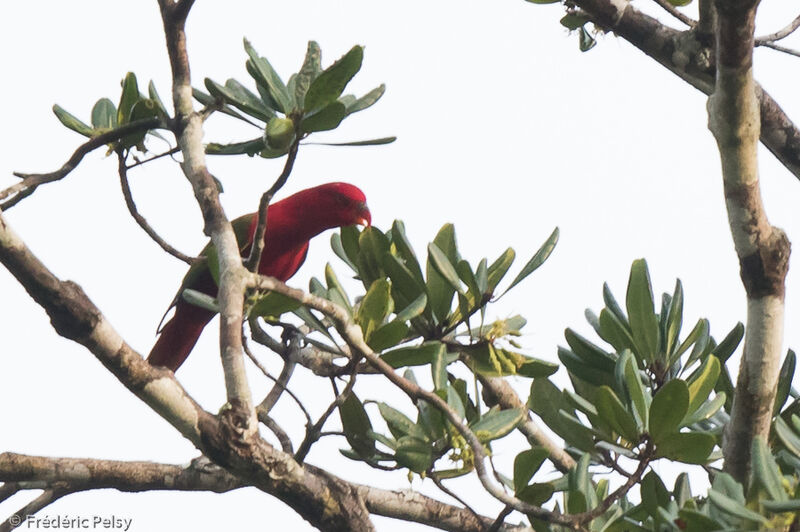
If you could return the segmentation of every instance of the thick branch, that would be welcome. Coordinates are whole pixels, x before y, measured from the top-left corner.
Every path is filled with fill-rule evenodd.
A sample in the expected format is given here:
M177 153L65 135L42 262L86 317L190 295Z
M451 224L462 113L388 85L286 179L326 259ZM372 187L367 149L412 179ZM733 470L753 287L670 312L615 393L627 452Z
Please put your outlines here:
M574 0L574 4L587 14L598 27L610 31L623 38L699 90L710 96L714 87L715 65L707 33L711 17L710 0L701 0L701 16L697 31L682 32L668 27L638 10L626 0ZM761 141L790 172L800 179L800 132L781 108L764 89L756 84L756 92L761 114Z
M709 127L716 138L720 154L729 222L747 296L747 322L744 352L741 362L730 422L726 427L723 448L726 470L741 482L746 481L750 467L750 451L753 438L768 439L782 347L785 282L790 250L789 242L783 231L770 225L761 199L757 161L760 117L752 67L757 0L716 0L717 24L716 38L717 62L715 90L709 101Z
M228 492L247 485L223 469L142 462L133 462L72 458L56 458L4 453L0 455L0 482L43 485L57 483L68 484L72 492L107 488L127 492L135 492L155 490ZM364 485L349 483L352 488L365 503L369 511L378 515L416 522L451 531L482 532L491 519L483 516L479 522L469 511L436 500L412 491L389 491ZM505 532L522 532L527 527L508 525L499 529ZM307 465L310 475L318 474L316 468Z
M211 239L217 251L220 269L218 300L220 308L220 348L225 378L228 403L236 413L234 417L240 424L239 430L244 437L254 434L257 429L256 415L245 371L241 333L243 315L245 270L242 265L240 251L232 227L227 219L219 199L219 191L206 166L202 135L203 116L193 110L190 69L186 44L185 21L192 4L191 0L176 2L169 0L159 0L173 79L173 99L178 128L175 132L183 157L182 169L192 186L205 223L205 232Z

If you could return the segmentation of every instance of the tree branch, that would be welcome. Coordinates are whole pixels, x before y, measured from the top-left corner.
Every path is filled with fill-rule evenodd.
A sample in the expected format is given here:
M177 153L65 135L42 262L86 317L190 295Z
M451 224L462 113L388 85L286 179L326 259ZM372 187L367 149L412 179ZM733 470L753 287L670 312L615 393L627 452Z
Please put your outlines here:
M173 79L172 90L177 128L174 132L183 157L182 169L192 186L205 223L204 231L211 239L217 251L220 270L218 298L220 309L220 349L225 379L228 403L234 414L231 418L238 424L238 436L246 440L257 431L256 415L245 371L241 333L243 314L245 274L236 237L220 203L218 189L206 166L202 132L203 117L193 109L190 69L186 42L185 21L193 2L189 0L182 0L176 3L169 0L159 0Z
M136 222L145 232L153 240L166 252L180 260L190 265L194 264L198 259L184 254L174 248L159 236L146 220L139 212L133 199L127 176L127 170L125 156L119 151L117 152L118 162L118 171L122 191L125 202L129 212Z
M146 462L133 462L72 458L55 458L3 453L0 457L0 483L16 477L24 482L68 484L73 491L84 491L94 489L114 489L125 492L137 492L155 490L228 492L248 485L223 469L165 464ZM483 532L482 524L491 524L492 520L486 516L477 519L466 510L447 504L412 491L389 491L364 485L349 483L371 512L379 515L418 522L444 530L472 532ZM499 529L505 532L520 532L530 529L520 526L507 525ZM322 472L312 466L306 466L311 476ZM9 482L0 489L17 482Z
M32 194L38 186L59 180L65 177L79 165L85 155L100 147L120 139L130 134L155 128L162 124L159 118L151 118L135 121L118 127L112 130L94 137L77 148L70 158L58 170L44 174L30 174L15 172L13 174L23 180L18 183L0 191L0 200L15 194L28 196ZM5 210L19 202L12 199L0 205L0 209Z
M691 28L696 26L697 23L698 22L684 14L674 6L667 0L654 0L659 6L675 18Z
M800 27L800 15L798 15L790 24L778 31L770 34L755 38L755 45L763 45L766 43L771 43L786 38Z
M747 296L747 321L744 347L731 414L731 422L726 426L723 441L725 470L742 483L749 477L750 453L753 438L768 438L782 350L785 283L791 244L783 231L770 225L761 199L757 160L760 117L753 73L753 55L755 19L758 0L715 0L717 15L716 48L716 77L715 90L709 100L709 127L716 138L720 154L728 218Z
M256 213L257 219L256 229L254 233L251 251L244 264L248 271L257 272L265 244L265 237L268 220L267 215L268 207L275 193L284 186L290 175L297 156L301 137L298 135L296 139L292 144L289 150L285 164L282 172L270 188L261 197L258 208Z

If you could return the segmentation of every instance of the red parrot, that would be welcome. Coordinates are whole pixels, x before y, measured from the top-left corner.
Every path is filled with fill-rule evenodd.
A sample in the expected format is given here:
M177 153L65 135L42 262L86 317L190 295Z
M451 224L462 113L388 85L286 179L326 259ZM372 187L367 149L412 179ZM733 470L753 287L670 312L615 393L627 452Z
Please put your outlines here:
M310 239L328 229L358 224L369 225L372 219L363 192L351 184L334 182L303 190L269 206L264 248L259 265L258 273L286 281L295 274L306 258ZM192 289L216 297L217 287L205 261L191 266L184 278L180 288L170 307L175 307L175 313L160 331L160 335L146 360L152 365L177 370L189 355L204 328L216 313L186 302L181 296L184 289ZM249 254L256 227L256 214L252 213L233 220L232 224L243 255Z

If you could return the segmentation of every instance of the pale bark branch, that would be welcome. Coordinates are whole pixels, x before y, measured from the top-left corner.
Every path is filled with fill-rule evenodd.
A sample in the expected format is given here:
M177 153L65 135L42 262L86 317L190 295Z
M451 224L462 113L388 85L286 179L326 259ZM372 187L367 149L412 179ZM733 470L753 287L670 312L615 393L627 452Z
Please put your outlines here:
M753 54L755 19L758 0L716 0L716 79L714 92L709 99L709 127L716 138L720 154L728 218L747 296L747 320L745 342L733 403L730 423L726 426L723 444L726 470L742 483L747 480L750 468L750 450L754 438L768 439L782 350L785 282L791 245L783 231L769 223L760 193L757 154L761 116L753 74Z
M245 270L242 263L237 240L220 202L218 189L206 166L203 142L203 116L193 110L190 69L186 43L185 22L193 1L187 0L175 3L169 0L159 0L173 79L172 92L175 109L176 137L183 156L182 169L192 186L205 223L205 232L211 239L217 251L220 273L218 298L220 309L220 349L225 379L228 402L235 415L242 438L247 438L257 431L256 415L245 371L241 333L243 315Z
M70 493L95 489L114 489L124 492L136 492L157 490L176 491L206 491L220 493L231 491L249 485L225 470L217 467L203 467L193 464L186 466L148 462L133 462L79 458L58 458L2 453L0 457L0 482L6 482L0 489L10 486L15 487L14 493L19 491L18 484L49 486L56 483L69 486ZM363 499L369 511L375 514L424 524L448 531L483 532L492 522L491 518L473 515L467 510L453 506L412 491L390 491L355 483L348 483L359 498ZM498 530L506 532L519 532L531 530L523 526L505 525ZM312 475L322 472L312 466L307 466Z
M766 43L771 43L786 38L794 32L800 27L800 15L798 15L792 22L783 28L771 34L770 34L755 38L755 45L762 45Z

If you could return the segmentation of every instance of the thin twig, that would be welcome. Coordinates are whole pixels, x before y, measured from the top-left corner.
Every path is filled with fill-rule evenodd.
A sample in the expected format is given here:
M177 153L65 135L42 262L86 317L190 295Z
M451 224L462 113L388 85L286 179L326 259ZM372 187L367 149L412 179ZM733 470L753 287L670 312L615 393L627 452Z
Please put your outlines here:
M6 500L21 490L19 483L15 482L7 482L0 485L0 503Z
M0 200L28 189L34 189L43 184L59 180L67 176L81 161L83 157L95 149L120 139L130 134L155 128L162 124L159 118L149 118L129 123L92 138L77 148L70 158L58 170L43 174L30 174L17 172L13 174L23 180L18 183L0 191ZM9 207L4 204L3 210Z
M269 373L265 366L262 365L249 348L246 337L243 337L242 341L243 347L245 353L262 373L266 377L277 384L279 381ZM312 423L312 418L299 399L291 390L285 387L284 390L296 403L306 418L306 423L308 424Z
M695 27L698 22L684 14L680 11L667 0L655 0L653 1L675 18L691 28Z
M500 528L505 520L507 516L513 512L513 508L509 506L505 506L503 510L499 513L496 519L492 525L487 532L497 532Z
M175 147L166 152L161 153L152 157L138 161L133 164L127 166L126 168L129 170L136 167L167 156L173 155L180 152L180 147Z
M765 43L777 41L783 39L791 34L799 28L800 28L800 15L798 15L790 24L778 31L770 34L755 38L755 45L764 45Z
M243 263L246 268L255 273L258 269L265 244L264 239L268 222L267 217L268 207L273 197L287 181L291 173L298 151L300 139L300 135L298 135L296 140L291 144L283 170L279 176L270 188L262 196L259 203L259 207L256 213L257 218L256 229L254 233L249 257Z
M283 451L288 454L294 454L293 444L289 436L277 422L273 418L266 414L262 415L259 412L259 419L276 437L281 445Z
M332 414L344 401L350 394L355 383L357 373L354 369L350 374L350 377L343 391L339 394L335 384L335 380L331 377L331 383L336 395L334 400L315 424L311 426L307 426L306 435L297 452L294 456L295 461L302 464L312 445L319 439L322 428L327 420Z
M433 471L429 471L429 476L434 483L441 491L457 501L472 514L485 530L481 517L475 510L458 495L444 485L439 477Z
M797 57L800 57L800 51L790 48L779 45L773 42L765 42L761 43L757 43L757 46L765 47L770 48L783 53Z
M133 199L128 180L124 154L118 150L118 171L122 191L125 202L129 212L137 223L154 242L155 242L165 251L176 258L190 265L194 264L198 259L184 254L173 247L160 237L139 212Z
M33 515L45 507L71 492L67 487L53 488L47 489L40 495L32 501L18 510L10 517L0 524L0 532L10 532L26 520L28 516Z

